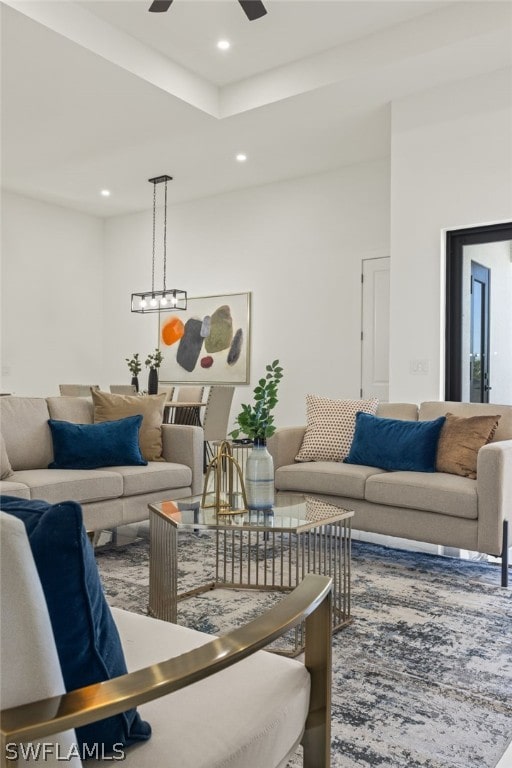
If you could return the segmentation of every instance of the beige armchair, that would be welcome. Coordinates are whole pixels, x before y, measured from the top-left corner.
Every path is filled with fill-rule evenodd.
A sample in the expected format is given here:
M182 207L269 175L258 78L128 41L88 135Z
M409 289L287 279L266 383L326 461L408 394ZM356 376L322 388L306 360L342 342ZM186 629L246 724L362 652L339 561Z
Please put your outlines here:
M65 754L74 742L74 728L138 706L141 715L150 721L154 732L150 740L126 750L124 765L190 768L207 768L212 765L244 768L283 768L301 741L305 767L328 768L330 760L331 590L329 578L311 574L293 591L269 611L248 624L218 639L180 626L120 610L112 609L125 651L130 674L64 694L62 678L43 593L23 524L4 512L0 516L1 552L1 681L3 710L1 714L2 766L11 765L12 745L22 742L63 744ZM306 647L304 663L260 650L305 619L306 627Z

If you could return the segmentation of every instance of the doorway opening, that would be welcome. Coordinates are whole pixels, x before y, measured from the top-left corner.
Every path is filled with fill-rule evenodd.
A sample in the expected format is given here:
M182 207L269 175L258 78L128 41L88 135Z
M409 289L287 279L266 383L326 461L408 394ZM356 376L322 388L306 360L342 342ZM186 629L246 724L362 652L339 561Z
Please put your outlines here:
M490 380L489 347L490 313L490 278L491 270L471 260L470 303L470 361L469 372L470 402L482 403L489 402Z
M512 221L500 224L447 231L446 252L446 315L445 338L445 400L512 404Z

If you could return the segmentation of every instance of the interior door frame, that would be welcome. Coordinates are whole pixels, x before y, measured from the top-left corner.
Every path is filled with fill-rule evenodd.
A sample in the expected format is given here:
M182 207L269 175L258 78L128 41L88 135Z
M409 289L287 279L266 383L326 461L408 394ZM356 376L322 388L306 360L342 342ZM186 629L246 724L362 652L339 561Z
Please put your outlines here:
M445 320L445 400L452 401L462 401L462 326L463 274L463 251L465 245L469 245L502 241L507 240L512 240L512 222L446 231L446 271Z
M360 398L376 397L382 402L387 402L389 398L389 281L391 261L390 255L386 254L382 256L372 256L362 259L361 266L361 361L360 370ZM372 377L372 384L368 387L368 378L364 377L370 368L374 372L375 351L378 347L376 338L375 327L379 319L379 326L386 329L386 348L387 362L386 378L375 387L375 381ZM377 267L378 271L388 273L387 286L388 292L385 304L387 311L385 319L380 312L377 319L378 306L375 301L375 278L376 272L372 272L371 267ZM371 364L369 363L368 354L369 348L373 352ZM379 306L384 307L383 302ZM371 282L369 278L374 278Z

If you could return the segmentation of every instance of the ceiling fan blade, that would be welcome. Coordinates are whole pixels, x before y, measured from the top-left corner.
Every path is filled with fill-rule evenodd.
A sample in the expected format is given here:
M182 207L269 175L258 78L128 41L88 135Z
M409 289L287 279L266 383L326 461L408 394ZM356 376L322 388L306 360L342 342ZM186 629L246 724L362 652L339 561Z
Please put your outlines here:
M239 0L239 2L249 20L254 20L264 16L267 12L261 0Z
M171 5L173 0L154 0L149 9L147 9L151 12L166 12Z

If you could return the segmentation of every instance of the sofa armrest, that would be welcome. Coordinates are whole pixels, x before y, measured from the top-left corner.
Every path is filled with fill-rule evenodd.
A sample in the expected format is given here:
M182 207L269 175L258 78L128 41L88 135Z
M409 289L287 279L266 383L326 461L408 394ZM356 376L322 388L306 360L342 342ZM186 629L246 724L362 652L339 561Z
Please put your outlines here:
M293 427L287 427L278 429L272 437L267 440L267 447L273 458L275 470L282 466L293 464L301 446L306 427L304 426L297 426Z
M203 486L203 465L204 433L201 427L187 425L163 424L162 428L163 456L166 461L185 465L191 468L192 474L191 495L196 495L202 492Z
M478 551L495 555L501 554L503 521L509 519L512 515L512 440L504 440L491 443L481 448L478 453L477 462L478 525Z

